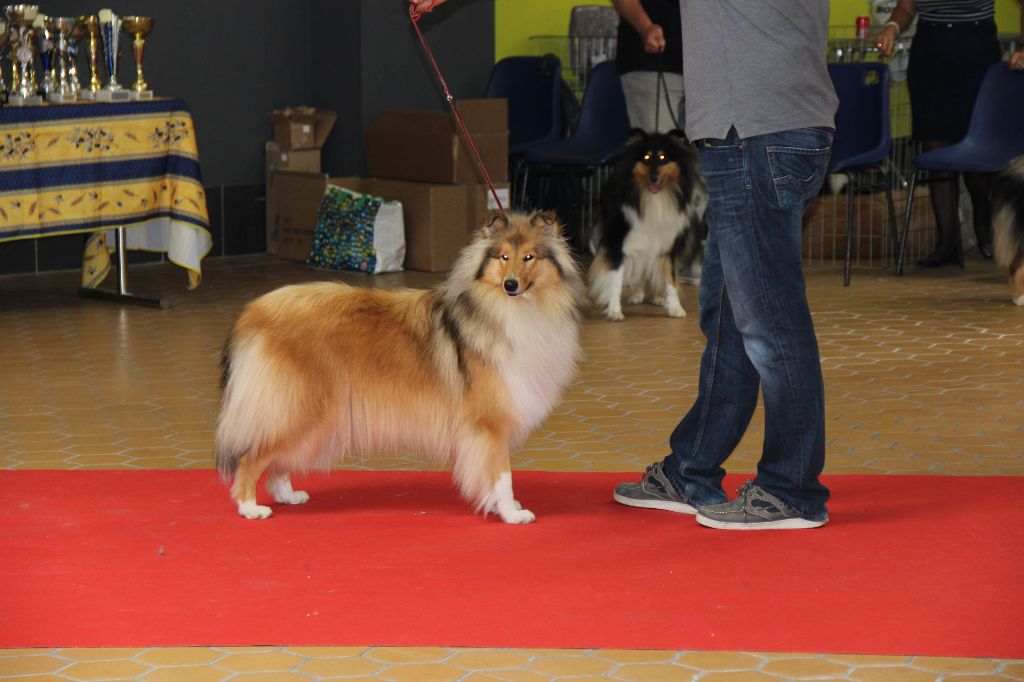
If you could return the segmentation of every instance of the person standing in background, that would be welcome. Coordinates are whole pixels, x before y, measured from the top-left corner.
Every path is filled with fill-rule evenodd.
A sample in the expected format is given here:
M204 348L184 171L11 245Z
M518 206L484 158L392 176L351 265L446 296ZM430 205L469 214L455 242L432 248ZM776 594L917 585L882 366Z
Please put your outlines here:
M620 16L617 38L616 64L620 74L631 126L652 133L684 128L683 113L682 36L679 0L612 0Z
M907 80L911 104L913 138L920 143L924 152L943 148L960 141L966 134L981 82L987 69L1002 59L994 16L994 0L898 0L890 20L875 38L876 46L885 57L891 55L898 35L918 16L917 28L910 51ZM955 174L932 172L929 193L936 224L937 240L933 253L915 262L918 267L936 267L959 262L959 190ZM963 174L973 210L973 225L979 253L988 261L993 257L989 194L993 174L968 172ZM1024 49L1011 59L1011 66L1018 63L1024 69ZM1022 40L1024 40L1024 19L1022 19Z

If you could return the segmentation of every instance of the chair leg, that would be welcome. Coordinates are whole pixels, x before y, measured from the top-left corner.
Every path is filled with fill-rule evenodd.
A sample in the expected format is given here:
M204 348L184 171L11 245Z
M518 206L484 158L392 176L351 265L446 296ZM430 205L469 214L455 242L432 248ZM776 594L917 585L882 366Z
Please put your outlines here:
M847 202L847 218L846 253L845 257L843 278L844 286L849 286L851 277L852 245L853 232L854 228L853 221L853 215L854 197L856 190L854 177L854 173L846 173L848 181L847 186L848 201Z
M883 169L886 193L887 209L890 226L893 250L894 255L898 255L900 246L900 238L894 202L893 189L894 175L888 167ZM896 274L900 274L898 266Z
M916 167L911 173L908 185L902 237L900 241L896 267L896 275L902 275L911 218L912 214L913 198L916 185L917 175Z
M959 221L959 210L955 217L956 221L955 228L955 239L957 247L957 256L960 269L965 269L965 255L963 243L963 235L962 228ZM961 174L955 173L953 179L953 191L958 200L954 203L959 207L960 203L960 180Z

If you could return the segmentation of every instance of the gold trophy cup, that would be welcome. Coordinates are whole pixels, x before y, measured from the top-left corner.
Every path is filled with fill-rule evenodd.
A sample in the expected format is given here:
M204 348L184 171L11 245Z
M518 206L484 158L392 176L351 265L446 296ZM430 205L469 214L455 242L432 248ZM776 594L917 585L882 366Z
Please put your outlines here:
M144 100L153 99L153 91L149 89L143 74L143 63L145 38L152 29L154 22L151 17L139 16L126 16L123 20L123 26L127 33L133 37L133 48L136 67L136 79L131 88L131 99Z
M98 92L103 88L99 74L100 31L98 19L95 15L79 16L79 20L88 36L90 77L89 84L79 95L84 99L95 99Z
M131 99L153 99L153 92L142 74L142 55L145 49L145 38L153 29L153 16L125 16L124 21L125 30L133 39L131 45L135 55L135 81L131 87Z

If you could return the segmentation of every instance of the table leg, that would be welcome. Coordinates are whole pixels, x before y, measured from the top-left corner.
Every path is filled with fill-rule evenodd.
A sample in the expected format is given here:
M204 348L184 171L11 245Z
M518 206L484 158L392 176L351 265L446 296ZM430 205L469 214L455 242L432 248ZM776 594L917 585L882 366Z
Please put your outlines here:
M79 288L79 295L86 297L140 305L165 309L169 307L169 303L162 299L156 299L139 296L127 292L127 275L125 230L123 226L116 227L118 283L117 292L96 288Z

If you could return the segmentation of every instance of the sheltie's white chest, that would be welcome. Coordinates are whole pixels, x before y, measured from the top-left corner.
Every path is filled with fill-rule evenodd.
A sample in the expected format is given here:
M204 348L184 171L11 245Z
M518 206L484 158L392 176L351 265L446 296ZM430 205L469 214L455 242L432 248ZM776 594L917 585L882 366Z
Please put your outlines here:
M517 441L529 434L545 419L574 375L579 351L577 323L572 318L556 321L540 318L535 313L531 315L511 315L507 322L507 333L511 343L498 362L509 396L520 418L520 429Z
M679 205L674 196L668 190L654 194L644 193L641 200L641 208L639 212L631 207L624 207L624 214L631 228L623 242L623 253L629 256L641 256L647 254L656 256L669 252L677 238L688 225L689 219L685 212L681 211Z

